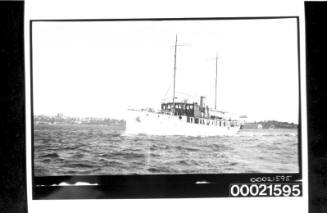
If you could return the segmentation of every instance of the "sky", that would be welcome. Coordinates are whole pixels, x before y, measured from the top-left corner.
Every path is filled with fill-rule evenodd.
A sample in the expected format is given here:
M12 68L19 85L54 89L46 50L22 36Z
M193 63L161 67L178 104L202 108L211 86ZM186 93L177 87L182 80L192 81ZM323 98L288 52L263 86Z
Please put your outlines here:
M214 107L215 78L215 57L218 53L218 86L217 109L248 116L250 121L274 120L298 123L298 103L299 95L297 43L297 27L296 18L290 19L232 20L166 21L141 21L71 22L34 22L32 34L33 60L33 77L34 115L51 115L62 113L68 116L98 116L120 118L126 108L152 108L159 109L163 100L172 101L174 54L175 38L178 34L178 44L182 44L177 49L176 95L179 100L199 101L201 95L206 96L206 102L210 107Z

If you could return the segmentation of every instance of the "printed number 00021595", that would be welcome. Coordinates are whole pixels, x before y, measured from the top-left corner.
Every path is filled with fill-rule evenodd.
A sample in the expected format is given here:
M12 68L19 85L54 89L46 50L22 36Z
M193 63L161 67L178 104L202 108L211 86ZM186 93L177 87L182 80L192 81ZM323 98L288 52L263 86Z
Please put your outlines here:
M230 196L235 197L261 197L259 196L266 197L297 197L302 195L302 185L299 183L281 183L275 184L273 183L265 184L261 183L263 184L231 184L229 188Z

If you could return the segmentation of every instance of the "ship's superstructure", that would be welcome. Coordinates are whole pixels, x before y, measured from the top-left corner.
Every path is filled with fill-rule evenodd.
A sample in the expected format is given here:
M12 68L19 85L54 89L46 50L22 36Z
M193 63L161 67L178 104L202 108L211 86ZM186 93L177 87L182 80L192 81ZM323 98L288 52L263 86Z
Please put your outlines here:
M172 101L161 103L161 109L156 111L148 109L137 110L133 109L128 110L126 121L126 134L138 134L161 135L176 135L199 136L231 135L236 133L240 128L240 124L239 117L227 112L217 111L217 72L218 58L216 54L216 64L215 95L215 108L211 109L205 103L205 97L201 96L199 102L190 102L186 101L180 102L176 102L175 90L176 80L176 69L177 47L179 46L177 42L177 34L176 36L174 58L173 93Z

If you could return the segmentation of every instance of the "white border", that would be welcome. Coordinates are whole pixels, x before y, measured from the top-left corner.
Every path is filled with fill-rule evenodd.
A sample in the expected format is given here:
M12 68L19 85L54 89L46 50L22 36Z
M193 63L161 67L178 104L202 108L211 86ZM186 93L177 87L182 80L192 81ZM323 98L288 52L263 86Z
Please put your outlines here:
M307 143L306 89L305 62L305 45L304 2L295 0L273 1L211 1L207 0L194 2L185 0L175 1L172 0L166 1L125 0L117 2L100 0L86 1L69 1L59 0L55 1L35 0L27 0L25 3L25 47L26 93L26 134L27 166L27 181L28 211L34 213L43 212L52 213L77 212L81 213L88 212L160 212L164 213L171 212L259 212L271 213L282 212L293 212L300 213L308 211L308 184ZM302 157L303 179L303 197L293 198L212 198L190 199L168 199L96 200L32 200L31 145L30 70L29 23L30 19L49 19L116 18L167 18L172 17L176 18L183 17L223 17L225 16L231 17L254 16L300 16L300 22L301 70L301 86L302 134Z

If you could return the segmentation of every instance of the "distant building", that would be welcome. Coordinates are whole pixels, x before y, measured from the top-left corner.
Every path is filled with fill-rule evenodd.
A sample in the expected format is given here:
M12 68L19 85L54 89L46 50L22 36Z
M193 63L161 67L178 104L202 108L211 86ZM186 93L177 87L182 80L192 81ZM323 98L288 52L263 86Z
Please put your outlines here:
M56 118L61 119L65 118L64 117L64 114L62 113L58 113L56 116Z

